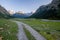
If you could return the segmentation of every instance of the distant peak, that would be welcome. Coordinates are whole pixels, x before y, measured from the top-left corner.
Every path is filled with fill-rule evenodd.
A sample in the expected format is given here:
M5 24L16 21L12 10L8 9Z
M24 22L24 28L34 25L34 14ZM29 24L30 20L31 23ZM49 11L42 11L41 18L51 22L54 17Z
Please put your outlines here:
M16 12L14 10L10 10L8 11L10 14L14 14Z
M16 13L24 14L24 12L22 11L19 11L17 12Z

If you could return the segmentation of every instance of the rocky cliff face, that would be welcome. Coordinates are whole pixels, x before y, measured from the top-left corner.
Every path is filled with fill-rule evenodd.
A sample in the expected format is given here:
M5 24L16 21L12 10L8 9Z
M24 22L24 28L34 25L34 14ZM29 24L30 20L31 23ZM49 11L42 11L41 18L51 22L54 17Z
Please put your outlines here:
M48 5L46 6L50 6L48 7L58 9L60 8L58 7L60 4L60 0L54 0Z
M44 19L49 18L60 18L60 0L52 0L52 2L50 4L46 5L40 6L37 10L31 17L40 18L46 18Z
M7 17L8 17L9 14L7 10L0 5L0 18Z

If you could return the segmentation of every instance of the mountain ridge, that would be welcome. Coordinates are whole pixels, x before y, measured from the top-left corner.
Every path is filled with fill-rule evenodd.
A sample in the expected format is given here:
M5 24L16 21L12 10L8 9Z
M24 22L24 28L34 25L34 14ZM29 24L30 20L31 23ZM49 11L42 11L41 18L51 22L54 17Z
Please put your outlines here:
M9 17L9 13L5 8L0 5L0 18L8 18Z
M36 11L31 17L32 18L38 18L47 19L51 19L49 18L54 19L59 19L60 17L60 11L59 13L60 9L60 0L53 0L52 2L47 5L43 5L39 7Z

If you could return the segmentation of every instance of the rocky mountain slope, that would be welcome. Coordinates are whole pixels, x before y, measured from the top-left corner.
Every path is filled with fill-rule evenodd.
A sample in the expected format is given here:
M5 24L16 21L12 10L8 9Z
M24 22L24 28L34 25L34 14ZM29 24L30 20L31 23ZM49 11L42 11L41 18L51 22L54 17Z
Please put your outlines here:
M5 8L0 5L0 18L8 18L9 14L9 13Z
M39 18L48 19L60 19L60 0L52 0L52 2L47 5L43 5L39 7L36 11L31 17L35 18Z

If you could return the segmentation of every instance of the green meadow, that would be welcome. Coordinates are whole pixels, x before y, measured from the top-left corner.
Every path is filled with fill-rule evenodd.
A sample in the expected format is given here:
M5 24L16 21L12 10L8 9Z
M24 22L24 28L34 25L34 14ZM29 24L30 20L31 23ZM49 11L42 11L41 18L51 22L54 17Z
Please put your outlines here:
M59 40L60 38L60 22L47 21L43 21L40 19L10 19L13 20L19 21L25 23L29 25L39 33L48 40ZM9 20L5 19L0 19L0 37L4 37L1 39L6 40L19 40L17 38L18 28L17 24L14 22L12 22L8 19ZM31 35L29 31L24 28L25 33L29 40L35 40L35 38Z
M40 19L13 19L24 23L25 23L29 25L38 32L48 40L59 40L60 38L60 22L47 21L43 21ZM26 34L29 35L31 33Z
M0 19L0 37L2 37L2 40L17 40L17 34L16 36L17 33L17 29L18 31L17 26L17 24L6 19Z

